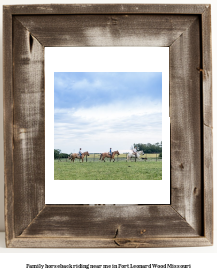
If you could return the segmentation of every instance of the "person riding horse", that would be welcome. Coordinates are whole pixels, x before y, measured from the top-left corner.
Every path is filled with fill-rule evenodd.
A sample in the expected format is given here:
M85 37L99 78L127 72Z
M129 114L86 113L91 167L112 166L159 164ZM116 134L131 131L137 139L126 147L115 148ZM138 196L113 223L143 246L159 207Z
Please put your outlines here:
M82 152L80 147L78 154L79 153L81 159L82 156Z
M112 149L111 147L109 152L101 153L100 156L99 160L101 160L105 162L105 158L109 158L111 163L112 158L114 163L115 159L115 155L119 155L121 153L119 153L117 149L117 151L113 151L112 153L111 149Z
M137 159L137 150L135 146L134 145L133 152L133 153Z
M112 149L111 147L108 153L112 158Z

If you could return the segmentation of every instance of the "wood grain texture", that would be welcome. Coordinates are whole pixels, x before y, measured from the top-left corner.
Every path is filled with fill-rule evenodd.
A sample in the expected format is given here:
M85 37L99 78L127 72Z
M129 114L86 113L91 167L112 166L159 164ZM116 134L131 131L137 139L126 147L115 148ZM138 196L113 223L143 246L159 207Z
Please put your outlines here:
M9 243L14 236L14 213L13 190L14 192L13 183L14 185L13 178L14 167L13 152L13 93L12 82L13 78L12 53L12 17L10 13L5 9L3 11L4 18L3 27L3 75L4 107L4 169L5 209L5 215L6 245Z
M171 205L157 206L156 205L146 206L76 206L47 205L40 214L27 229L25 229L21 236L24 237L32 236L39 237L57 237L61 236L65 237L104 238L142 238L158 236L167 237L171 236L178 237L185 235L189 236L199 236L178 213L172 209Z
M76 247L83 248L157 248L180 247L192 247L207 246L211 246L210 242L204 237L194 237L190 238L186 237L174 238L173 237L167 238L166 237L152 238L153 237L142 239L135 238L117 239L111 238L107 239L91 238L55 238L38 238L34 237L28 238L19 237L12 240L8 247L13 248L78 248Z
M170 108L171 130L171 187L172 193L171 204L184 219L200 234L202 230L202 201L201 162L201 138L202 134L201 125L201 113L200 72L198 69L201 63L200 54L200 22L198 17L192 24L170 47Z
M38 15L43 14L126 14L141 14L139 13L148 14L198 14L202 14L207 6L210 6L204 4L200 5L178 4L142 4L44 4L42 5L17 5L5 6L6 10L7 9L14 15L21 14L19 15L34 14Z
M72 46L76 47L89 46L93 47L100 46L104 47L113 46L127 46L160 47L168 47L196 20L197 16L187 15L173 16L175 15L130 15L86 15L85 17L82 15L64 15L28 16L17 16L17 18L42 45L49 47Z
M6 243L8 247L118 247L153 247L204 246L211 245L213 241L212 202L212 115L211 74L210 5L91 5L83 4L81 5L32 5L8 6L4 7L4 65L12 65L4 68L4 105L5 151L9 154L5 158L5 179ZM171 198L172 206L73 206L44 206L44 46L170 46L170 106L171 128ZM13 37L12 34L12 14L13 16Z
M204 176L204 228L204 234L208 240L212 243L213 243L213 132L211 128L206 126L204 126L204 169L205 167Z
M212 106L213 108L212 99L212 53L211 44L212 46L211 39L211 7L209 6L208 5L205 11L202 15L202 50L203 48L202 57L202 63L203 85L203 99L204 125L206 125L212 128L213 127Z
M203 132L204 130L203 139L203 148L204 170L204 214L205 236L213 243L213 130L212 132L213 124L213 118L212 113L213 109L212 96L212 60L211 37L211 6L207 6L206 9L202 15L202 65L203 87L202 93L203 101Z
M44 206L45 166L44 152L45 148L45 133L44 122L45 118L44 107L44 48L27 30L15 17L13 23L13 60L15 76L13 81L14 119L14 147L13 154L15 163L14 164L14 208L16 212L15 217L15 236L21 234L22 232L36 216Z

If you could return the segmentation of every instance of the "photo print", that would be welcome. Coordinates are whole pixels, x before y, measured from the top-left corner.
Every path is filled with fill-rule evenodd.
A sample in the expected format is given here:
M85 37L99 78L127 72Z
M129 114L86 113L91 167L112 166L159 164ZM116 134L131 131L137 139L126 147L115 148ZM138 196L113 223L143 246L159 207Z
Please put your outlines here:
M99 48L95 47L86 48L72 47L53 48L45 47L45 166L45 204L170 204L170 130L169 107L169 52L167 48L120 47L116 48L110 47Z
M54 72L54 180L162 180L162 72ZM73 164L68 163L70 160Z

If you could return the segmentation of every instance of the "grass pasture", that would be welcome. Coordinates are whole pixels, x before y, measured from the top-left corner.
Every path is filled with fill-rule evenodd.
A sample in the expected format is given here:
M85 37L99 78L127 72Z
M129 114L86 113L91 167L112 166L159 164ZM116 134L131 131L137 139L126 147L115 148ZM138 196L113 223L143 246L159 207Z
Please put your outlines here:
M121 160L121 156L118 157L118 161L112 162L110 163L108 158L105 163L99 160L95 154L95 159L89 155L87 163L86 160L82 163L76 158L75 163L62 159L62 161L54 160L54 179L57 180L162 180L162 161L160 160L151 159L146 161L142 160L133 161L126 162L126 154Z

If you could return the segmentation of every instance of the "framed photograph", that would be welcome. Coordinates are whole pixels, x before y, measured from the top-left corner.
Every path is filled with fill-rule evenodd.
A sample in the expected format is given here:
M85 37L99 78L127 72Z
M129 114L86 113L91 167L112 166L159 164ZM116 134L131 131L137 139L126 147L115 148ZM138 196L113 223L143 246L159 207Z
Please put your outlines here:
M211 19L211 5L94 4L90 5L52 5L40 5L4 6L4 123L6 247L58 247L62 248L79 247L105 247L112 248L206 246L213 244L213 223L212 100Z
M50 47L45 49L45 90L48 96L48 102L45 95L45 169L45 204L170 204L170 129L169 106L169 48L117 47L61 47ZM86 157L80 158L79 149L82 144L81 152L87 153ZM137 141L136 153L133 153L133 143ZM53 162L51 158L54 152L59 154ZM134 191L130 190L133 181ZM113 156L108 153L112 144L111 152ZM162 161L162 153L165 157ZM121 193L125 190L125 194Z

